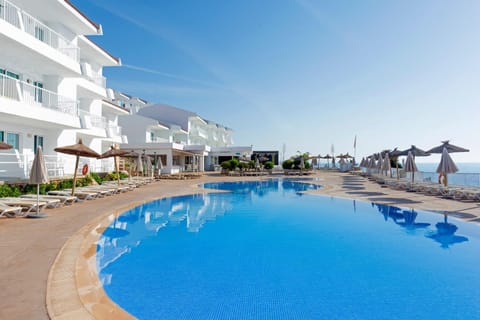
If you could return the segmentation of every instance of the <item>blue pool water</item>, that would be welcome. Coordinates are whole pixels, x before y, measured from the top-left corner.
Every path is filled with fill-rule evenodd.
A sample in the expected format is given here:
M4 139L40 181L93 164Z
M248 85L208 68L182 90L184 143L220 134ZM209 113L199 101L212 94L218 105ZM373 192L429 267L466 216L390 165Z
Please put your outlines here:
M97 245L97 268L105 290L112 300L140 319L480 319L480 309L476 304L480 296L480 241L478 225L449 217L445 223L443 215L344 199L305 194L300 191L316 188L307 181L271 180L260 182L222 183L206 184L206 188L228 190L232 192L175 197L155 201L125 212L105 232Z

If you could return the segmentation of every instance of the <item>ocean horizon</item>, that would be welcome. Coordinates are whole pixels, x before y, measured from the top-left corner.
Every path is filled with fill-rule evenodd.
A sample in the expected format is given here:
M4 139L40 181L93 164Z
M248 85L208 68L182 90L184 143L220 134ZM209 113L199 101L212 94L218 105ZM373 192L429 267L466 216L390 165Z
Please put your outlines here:
M458 173L479 173L480 175L480 162L465 162L461 163L456 163L457 166L459 170ZM416 163L418 170L424 172L431 172L435 173L437 168L439 164L438 162L434 163L435 162L426 162L424 163Z

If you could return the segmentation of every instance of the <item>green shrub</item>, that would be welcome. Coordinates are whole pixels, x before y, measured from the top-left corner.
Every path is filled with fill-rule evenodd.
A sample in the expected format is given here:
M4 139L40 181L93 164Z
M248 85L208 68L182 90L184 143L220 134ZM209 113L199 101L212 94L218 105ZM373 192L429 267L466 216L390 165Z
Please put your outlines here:
M68 179L66 180L62 180L58 185L59 190L68 189L72 188L73 184L73 180L72 179Z
M3 184L5 185L0 185L0 197L17 197L21 195L21 191L19 187L15 186L11 186L7 184Z
M282 163L282 168L285 169L292 169L293 165L294 165L294 161L290 159L286 160Z
M273 169L274 165L275 164L271 161L268 161L264 163L264 168L268 170L269 170Z
M234 170L238 167L240 163L238 159L233 158L233 159L230 160L230 170Z
M250 160L248 163L248 168L250 169L254 169L255 167L255 162L254 160Z
M103 180L97 173L93 172L91 172L90 175L97 183L97 184L101 184L103 181Z
M240 169L241 170L246 170L244 169L248 168L248 163L244 162L240 162L238 166Z
M222 169L229 170L234 170L239 166L240 162L236 159L233 159L225 161L220 164L222 168Z

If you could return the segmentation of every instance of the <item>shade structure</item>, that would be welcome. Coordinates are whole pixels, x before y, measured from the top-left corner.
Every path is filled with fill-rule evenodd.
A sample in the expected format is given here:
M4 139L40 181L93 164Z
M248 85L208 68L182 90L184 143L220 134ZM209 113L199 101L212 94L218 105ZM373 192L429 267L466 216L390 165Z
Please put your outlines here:
M74 173L72 189L72 195L74 195L76 184L78 165L80 156L85 157L95 158L99 158L101 156L97 152L84 145L82 139L79 139L78 143L76 144L62 147L58 147L54 149L54 151L66 154L75 155L76 157L75 169Z
M140 154L137 155L139 156L137 156L135 164L136 164L136 171L139 172L143 172L144 170L143 166L143 162Z
M145 158L146 170L148 175L153 176L153 164L150 156L146 155L143 157Z
M440 174L439 179L439 183L441 179L440 179L443 175L443 182L446 187L448 185L447 176L450 173L454 173L458 171L458 168L453 161L450 156L448 152L446 147L444 147L439 165L437 168L436 172Z
M376 169L378 170L379 173L382 169L383 162L382 155L380 154L377 156L379 157L376 165Z
M27 217L46 217L45 214L39 212L39 200L40 184L49 182L49 179L43 154L41 147L37 147L37 152L33 161L32 166L30 171L30 175L29 182L37 185L37 202L36 213L28 215Z
M398 157L401 156L408 155L408 152L404 153L406 152L399 150L398 149L396 146L392 151L389 152L389 156L393 161L394 159L396 170L396 176L398 180L399 178Z
M405 163L405 171L407 172L411 172L412 174L412 184L414 181L414 173L418 171L417 167L415 163L414 158L411 152L409 150L407 157L407 159Z
M382 166L382 172L385 172L386 176L387 174L388 176L387 171L388 173L391 169L391 167L389 155L388 153L385 153L385 158L383 159Z
M117 184L120 185L120 178L119 169L118 165L117 156L124 156L130 153L129 152L129 151L117 149L112 146L111 149L105 152L99 157L100 159L105 158L114 157L114 160L115 170L117 174Z
M448 153L463 152L469 152L470 150L465 148L453 145L449 143L449 140L444 140L446 141L442 141L441 140L442 144L436 147L434 147L427 151L429 153L435 153L439 154L442 153L443 155L443 149L446 149Z
M0 150L5 150L12 149L13 147L13 146L2 141L0 141Z
M411 153L413 157L424 156L429 156L430 154L430 153L419 148L414 145L411 145L411 147L409 149L403 150L402 155L408 155L409 151Z
M129 181L131 180L132 170L132 164L133 164L131 160L134 159L138 158L138 156L139 154L133 151L133 150L131 151L121 157L129 158Z

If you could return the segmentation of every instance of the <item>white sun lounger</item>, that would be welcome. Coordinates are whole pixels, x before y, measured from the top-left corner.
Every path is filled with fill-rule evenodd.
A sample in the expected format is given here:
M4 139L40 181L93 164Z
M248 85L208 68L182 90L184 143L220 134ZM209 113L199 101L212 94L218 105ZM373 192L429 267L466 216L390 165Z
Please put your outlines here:
M60 206L66 205L70 205L77 201L77 197L73 196L47 195L40 195L39 198L41 201L50 200L55 200L55 199L60 201ZM37 195L31 194L20 195L21 198L33 199L37 200Z
M36 210L37 206L37 202L27 201L26 199L18 198L13 198L18 200L9 200L4 198L0 198L0 203L2 203L11 206L22 207L22 212L18 215L25 215L31 212L37 211ZM39 209L40 211L44 209L47 205L47 203L45 202L39 202Z
M99 194L97 192L93 192L79 191L75 190L74 194L78 199L79 200L92 200L97 198ZM53 191L49 191L48 194L49 195L71 196L71 190L65 189L67 190L58 191L60 190Z
M21 215L22 209L22 207L16 206L12 206L2 203L0 203L0 217L3 216L7 217L8 218L13 218L18 215Z
M35 199L27 198L5 197L4 198L0 198L0 201L4 201L2 202L9 201L18 201L34 203L36 204L37 202L36 197ZM40 202L46 203L46 208L56 208L60 206L61 204L60 200L56 199L44 199Z

